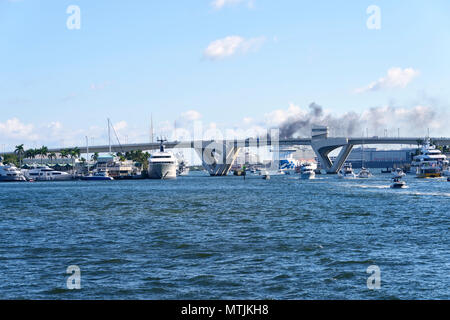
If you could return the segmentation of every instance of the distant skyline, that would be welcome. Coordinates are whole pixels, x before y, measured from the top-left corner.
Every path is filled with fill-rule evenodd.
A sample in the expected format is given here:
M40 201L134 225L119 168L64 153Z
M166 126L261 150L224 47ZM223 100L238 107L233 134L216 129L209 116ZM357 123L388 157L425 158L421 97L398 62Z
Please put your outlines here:
M149 141L150 116L154 115L155 135L172 136L174 127L191 130L195 121L201 121L204 128L246 134L284 126L288 123L316 123L329 124L333 133L363 135L368 127L369 135L396 135L399 128L402 135L426 136L428 127L434 136L450 136L450 62L449 21L450 2L446 0L427 2L417 0L407 1L372 0L330 1L208 0L191 2L82 0L76 1L0 0L0 109L0 147L8 151L21 142L28 148L44 146L52 147L85 145L85 135L95 144L107 144L107 118L111 118L122 144ZM373 4L380 9L380 29L369 29L367 23L372 14L366 11ZM66 13L69 6L80 8L79 29L69 29L67 25L72 13ZM322 113L313 114L310 105L321 106ZM306 135L307 130L300 128L293 135Z

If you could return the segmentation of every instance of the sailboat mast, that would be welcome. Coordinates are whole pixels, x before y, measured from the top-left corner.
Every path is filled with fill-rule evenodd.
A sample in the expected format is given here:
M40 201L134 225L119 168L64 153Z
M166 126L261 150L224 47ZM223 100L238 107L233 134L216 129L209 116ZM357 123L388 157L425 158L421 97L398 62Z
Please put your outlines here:
M88 136L86 136L86 154L87 168L88 174L89 172L89 149Z
M108 123L108 136L109 150L110 155L112 151L111 145L111 141L110 128L110 120L109 118L107 119Z

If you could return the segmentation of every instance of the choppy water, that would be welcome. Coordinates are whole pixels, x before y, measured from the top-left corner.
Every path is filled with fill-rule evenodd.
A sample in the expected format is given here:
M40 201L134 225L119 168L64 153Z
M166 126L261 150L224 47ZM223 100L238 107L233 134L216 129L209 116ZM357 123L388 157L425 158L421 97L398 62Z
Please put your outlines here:
M213 178L201 175L182 177L175 181L133 181L0 184L0 298L63 299L340 299L450 299L450 183L443 180L423 180L407 177L409 189L389 190L389 175L379 175L369 180L340 180L333 176L324 176L312 181L303 181L294 176L274 177L268 181L255 177L235 177ZM68 290L66 269L71 264L81 268L81 290ZM368 290L366 268L376 264L381 270L381 290Z

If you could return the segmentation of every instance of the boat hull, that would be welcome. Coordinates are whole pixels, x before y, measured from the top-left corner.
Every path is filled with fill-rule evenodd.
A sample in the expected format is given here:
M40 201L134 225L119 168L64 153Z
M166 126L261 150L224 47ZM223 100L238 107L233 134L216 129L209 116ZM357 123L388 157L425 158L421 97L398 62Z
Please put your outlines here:
M0 182L25 182L27 181L25 177L21 176L0 176Z
M84 181L108 181L115 180L111 177L97 177L94 176L90 177L81 177L80 179Z
M159 163L153 163L149 165L148 175L149 173L149 179L159 179L163 180L168 179L176 179L177 175L176 171L177 167L177 165L175 164Z

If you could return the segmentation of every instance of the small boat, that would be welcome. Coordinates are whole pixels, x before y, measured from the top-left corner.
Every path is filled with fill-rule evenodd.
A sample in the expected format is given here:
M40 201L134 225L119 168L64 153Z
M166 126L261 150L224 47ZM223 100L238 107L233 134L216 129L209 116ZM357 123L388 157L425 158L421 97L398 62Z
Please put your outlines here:
M308 162L306 162L302 164L300 168L300 175L301 179L307 180L314 179L316 174L315 172L316 166L315 164Z
M357 177L360 178L366 179L372 177L372 176L371 172L367 169L363 167L359 173Z
M352 168L352 167L351 163L345 163L343 167L340 171L338 175L339 178L344 179L351 179L356 178L356 176Z
M270 180L270 175L268 171L265 171L260 174L262 174L262 178L265 180Z
M107 172L108 171L99 171L101 172L97 172L92 175L84 176L81 177L81 180L88 181L107 181L114 180L114 178L110 177Z
M392 179L392 183L390 187L393 189L399 189L406 188L406 183L399 177L395 177L393 178Z

